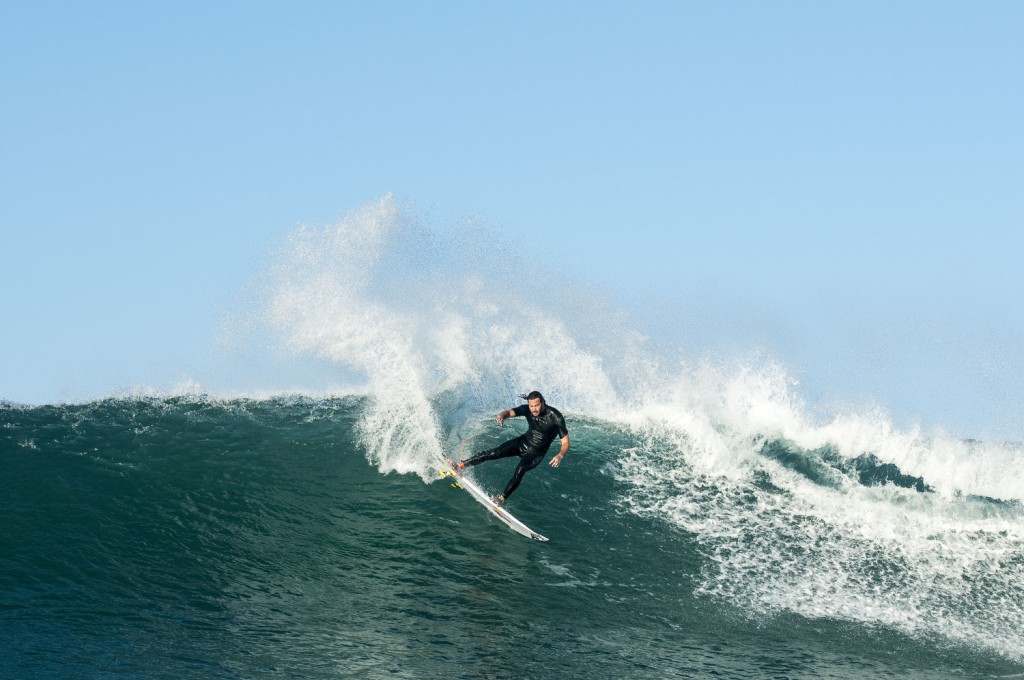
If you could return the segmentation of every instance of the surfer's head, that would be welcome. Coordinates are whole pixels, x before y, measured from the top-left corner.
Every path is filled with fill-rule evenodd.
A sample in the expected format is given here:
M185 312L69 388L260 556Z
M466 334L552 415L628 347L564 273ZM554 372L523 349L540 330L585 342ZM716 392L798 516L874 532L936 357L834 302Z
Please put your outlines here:
M532 416L537 417L543 412L546 403L542 394L538 391L535 390L525 395L519 395L523 398L526 399Z

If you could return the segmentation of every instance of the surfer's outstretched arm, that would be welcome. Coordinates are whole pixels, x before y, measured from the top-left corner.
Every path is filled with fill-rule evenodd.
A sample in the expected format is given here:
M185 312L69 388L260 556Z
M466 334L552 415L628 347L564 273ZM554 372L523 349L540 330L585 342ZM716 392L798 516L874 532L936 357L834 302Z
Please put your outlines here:
M559 453L550 461L550 465L555 468L559 467L560 464L566 453L570 447L569 435L566 435L561 438L561 447Z
M510 418L517 417L517 415L513 409L507 409L502 411L496 416L496 420L498 424L503 426L503 422L506 418Z

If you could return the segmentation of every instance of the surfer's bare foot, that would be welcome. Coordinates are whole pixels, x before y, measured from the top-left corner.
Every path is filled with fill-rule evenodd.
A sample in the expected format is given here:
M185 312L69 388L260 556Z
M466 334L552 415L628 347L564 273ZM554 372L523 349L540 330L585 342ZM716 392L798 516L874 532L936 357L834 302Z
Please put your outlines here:
M497 505L501 505L505 501L505 497L501 495L497 495L492 497L492 501Z

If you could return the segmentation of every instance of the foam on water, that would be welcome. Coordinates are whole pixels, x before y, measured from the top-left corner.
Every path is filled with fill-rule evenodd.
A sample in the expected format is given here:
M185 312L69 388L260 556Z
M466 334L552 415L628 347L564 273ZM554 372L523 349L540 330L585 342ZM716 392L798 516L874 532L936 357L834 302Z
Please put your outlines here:
M674 398L650 407L634 423L643 444L620 459L621 476L634 486L620 502L633 512L656 516L696 536L710 559L699 591L732 601L742 610L759 616L787 610L811 617L826 617L894 627L908 633L994 649L1016 660L1024 659L1024 606L1017 595L1024 587L1024 543L1022 493L1019 446L966 443L897 431L881 413L839 416L820 426L810 421L782 371L773 366L761 371L742 370L731 376L709 369L681 380ZM925 492L892 484L864 485L842 464L867 453L921 477L932 490ZM763 455L767 443L785 442L790 455L781 458Z

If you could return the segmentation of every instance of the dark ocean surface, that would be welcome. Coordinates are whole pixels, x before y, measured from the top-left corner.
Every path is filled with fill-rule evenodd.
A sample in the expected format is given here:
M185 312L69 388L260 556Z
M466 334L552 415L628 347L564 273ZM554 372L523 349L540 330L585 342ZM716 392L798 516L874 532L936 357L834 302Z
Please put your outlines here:
M387 462L388 440L376 426L370 397L233 399L193 396L110 399L75 405L0 407L0 678L302 678L375 677L595 678L963 678L1024 676L1024 511L1018 498L958 491L927 474L970 459L983 474L1020 457L1019 448L965 443L935 468L905 469L883 450L848 451L835 444L809 448L773 435L745 437L730 450L716 450L652 417L644 422L612 422L565 410L574 445L560 470L543 465L529 473L507 508L551 540L542 544L518 536L434 473L437 452L404 447L402 466ZM453 411L434 401L444 449L484 448L522 431L521 422L500 430L489 413ZM474 478L490 491L501 489L515 464L508 459L474 468Z

